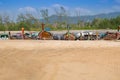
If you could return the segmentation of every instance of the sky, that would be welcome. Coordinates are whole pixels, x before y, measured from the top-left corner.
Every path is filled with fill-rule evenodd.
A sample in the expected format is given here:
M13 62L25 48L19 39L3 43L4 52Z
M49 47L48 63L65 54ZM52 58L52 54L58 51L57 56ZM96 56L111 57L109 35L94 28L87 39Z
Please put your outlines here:
M19 13L21 13L30 12L34 14L38 14L38 11L42 9L48 9L49 11L49 15L51 15L55 14L55 9L56 9L60 10L59 9L61 6L65 8L70 14L68 15L74 16L76 13L76 11L80 11L80 15L92 15L102 13L106 13L120 11L120 0L0 0L0 14L6 14L4 13L8 14L7 13L12 15L13 16Z

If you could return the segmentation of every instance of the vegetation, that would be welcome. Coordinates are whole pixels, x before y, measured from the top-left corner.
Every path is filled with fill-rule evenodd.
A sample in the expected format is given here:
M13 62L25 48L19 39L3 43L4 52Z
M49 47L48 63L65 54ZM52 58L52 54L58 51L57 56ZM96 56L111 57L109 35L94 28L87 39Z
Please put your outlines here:
M52 30L66 30L66 27L68 23L70 27L70 29L76 30L85 29L117 29L118 25L120 25L120 16L119 16L115 18L104 19L100 18L96 18L92 21L88 22L81 21L80 18L80 11L78 11L77 10L76 15L78 18L76 21L76 23L69 23L68 15L69 16L67 11L66 11L64 7L60 7L60 9L55 9L55 14L57 17L55 21L54 22L50 22L50 19L48 19L52 16L49 16L49 12L48 9L44 9L39 11L40 13L40 15L44 21L46 27L48 27ZM26 30L30 30L39 31L41 30L41 26L42 20L41 22L38 18L34 17L31 13L21 14L23 13L19 14L18 13L16 20L12 20L9 15L3 15L5 16L0 15L0 31L8 31L17 30L21 30L22 27L26 28L24 29Z

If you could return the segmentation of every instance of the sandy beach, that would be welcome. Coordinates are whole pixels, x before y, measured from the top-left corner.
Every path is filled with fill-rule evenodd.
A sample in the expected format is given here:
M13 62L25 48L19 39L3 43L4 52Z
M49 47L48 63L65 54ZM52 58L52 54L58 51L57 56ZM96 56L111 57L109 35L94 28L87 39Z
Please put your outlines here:
M120 41L102 41L104 40L96 41L53 41L29 40L7 40L3 41L0 41L1 46L0 47L0 80L120 80Z

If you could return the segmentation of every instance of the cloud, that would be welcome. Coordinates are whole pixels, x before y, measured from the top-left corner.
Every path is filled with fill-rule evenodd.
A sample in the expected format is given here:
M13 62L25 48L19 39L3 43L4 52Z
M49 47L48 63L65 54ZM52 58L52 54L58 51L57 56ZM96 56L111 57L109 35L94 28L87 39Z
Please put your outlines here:
M86 15L93 14L91 13L93 12L88 9L83 8L79 7L73 9L76 10L73 12L79 12L81 16L82 15Z
M36 12L36 9L32 7L25 7L23 8L19 8L18 11L21 12Z
M112 10L119 11L120 11L120 6L118 5L116 5L112 7L114 9Z
M26 13L32 14L34 17L39 18L40 16L40 15L37 9L33 7L27 6L28 7L19 8L17 12L16 11L17 16L19 13L27 14Z
M70 8L64 5L58 4L54 4L53 3L52 8L56 8L60 9L58 8L63 7L67 10Z
M41 7L41 9L48 9L49 13L49 15L53 15L56 14L55 11L56 10L60 11L60 7L64 7L65 11L66 9L67 14L72 16L76 15L75 12L80 11L80 15L88 15L93 13L88 9L87 9L80 7L75 7L75 8L67 6L60 4L53 4L53 5L46 7Z
M55 12L55 10L56 10L60 11L60 7L64 7L64 8L67 12L69 8L66 6L59 4L54 4L50 6L45 7L47 6L45 6L40 8L40 10L44 9L48 9L49 13L49 16L57 14Z
M65 6L58 4L53 4L52 7L54 7L58 8L62 6L65 7Z
M107 8L99 10L98 14L99 13L105 13L116 12L120 12L120 6L118 5L114 5L114 6L109 7L111 8Z
M50 6L45 6L41 7L38 9L37 9L33 7L29 7L31 6L20 8L18 10L20 14L21 12L24 13L28 12L34 14L32 15L36 15L40 17L41 15L40 14L40 10L44 9L48 9L48 12L49 16L54 15L56 14L55 10L56 10L60 11L60 7L64 7L64 8L69 16L76 16L78 13L80 16L87 15L93 15L103 13L107 13L111 12L120 11L120 6L119 5L115 5L108 8L101 9L97 10L92 10L88 8L78 7L80 6L76 7L73 7L67 6L60 4L54 4Z

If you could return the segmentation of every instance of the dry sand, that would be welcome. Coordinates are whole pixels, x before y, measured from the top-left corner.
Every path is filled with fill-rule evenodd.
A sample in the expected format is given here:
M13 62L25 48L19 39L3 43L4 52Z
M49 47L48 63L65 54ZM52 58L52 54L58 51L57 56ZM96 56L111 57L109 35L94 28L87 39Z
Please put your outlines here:
M120 41L32 41L24 40L26 41L20 40L15 40L11 41L7 40L5 41L0 41L0 80L120 80Z

